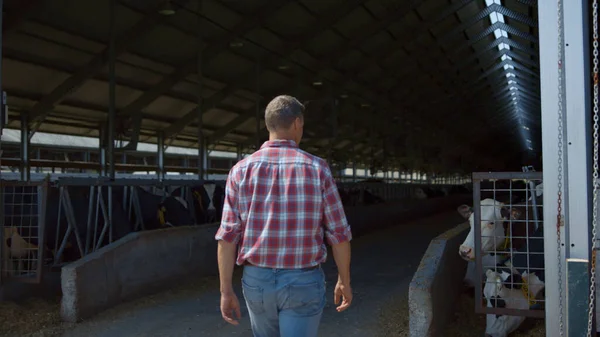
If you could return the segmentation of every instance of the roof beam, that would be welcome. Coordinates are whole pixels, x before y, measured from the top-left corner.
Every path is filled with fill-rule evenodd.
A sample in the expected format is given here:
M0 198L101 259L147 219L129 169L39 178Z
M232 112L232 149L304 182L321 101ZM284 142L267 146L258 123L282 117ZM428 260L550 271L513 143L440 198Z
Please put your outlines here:
M70 76L54 89L50 94L46 95L32 107L29 116L30 123L32 124L30 138L32 137L52 108L74 90L80 87L85 81L91 77L105 66L109 59L109 48L108 46L100 53L95 55L88 64L78 69L76 73ZM158 24L167 18L154 10L152 10L125 32L119 35L115 43L115 58L125 52L130 45L132 40L137 39L141 36L149 32Z
M270 54L266 60L262 60L260 64L264 64L266 69L274 69L281 58L285 59L290 57L296 50L303 49L317 36L325 29L329 27L344 17L358 6L362 4L366 0L352 0L354 1L344 3L343 7L338 6L334 6L327 11L318 21L307 34L305 34L298 40L289 42L282 50L286 51L285 55L281 57L275 54ZM165 137L171 137L177 134L187 124L195 118L195 110L192 110L177 122L165 130ZM249 108L243 118L240 116L223 127L223 131L219 132L219 136L225 136L229 131L238 127L255 116L255 108ZM232 85L228 85L225 89L214 95L207 100L205 104L208 106L215 104L222 100L235 91ZM243 76L239 82L248 83L256 78L256 72L252 70ZM221 138L215 137L211 137L210 142L218 141ZM295 85L292 80L287 87Z
M142 113L143 109L154 101L161 95L172 88L176 84L184 79L189 75L197 71L198 63L198 58L195 56L176 69L170 74L166 76L158 83L120 111L118 117L136 116ZM288 3L279 1L276 5L270 4L263 7L254 15L249 16L239 24L231 31L226 34L213 45L197 46L202 49L203 57L202 63L207 64L215 58L221 53L227 50L232 42L239 37L256 28L261 26L265 20ZM197 115L196 108L193 113Z

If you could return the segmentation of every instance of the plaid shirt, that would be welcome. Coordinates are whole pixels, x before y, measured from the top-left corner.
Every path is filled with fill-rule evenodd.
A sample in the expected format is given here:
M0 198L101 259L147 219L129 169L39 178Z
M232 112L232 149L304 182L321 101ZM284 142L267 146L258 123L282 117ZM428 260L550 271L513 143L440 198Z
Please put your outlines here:
M323 237L331 244L335 244L351 240L352 236L334 179L325 161L300 149L294 141L277 140L264 142L261 149L238 163L232 168L228 176L221 224L216 234L215 239L239 244L237 264L241 265L246 261L260 267L287 269L305 268L315 266L326 260L327 252Z

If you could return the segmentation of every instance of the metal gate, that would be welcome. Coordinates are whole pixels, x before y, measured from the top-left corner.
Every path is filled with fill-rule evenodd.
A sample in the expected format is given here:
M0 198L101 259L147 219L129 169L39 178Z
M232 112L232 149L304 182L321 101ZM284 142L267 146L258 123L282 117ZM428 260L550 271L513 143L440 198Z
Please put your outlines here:
M47 179L39 181L29 182L5 180L0 180L0 229L0 241L2 245L0 252L0 284L9 279L31 283L37 283L41 281L43 266L45 245L44 238L47 191L49 183Z
M481 224L473 226L476 270L476 312L488 314L533 317L545 317L545 306L544 283L545 278L544 257L542 172L502 172L500 173L473 173L473 192L474 204L473 208L474 224Z

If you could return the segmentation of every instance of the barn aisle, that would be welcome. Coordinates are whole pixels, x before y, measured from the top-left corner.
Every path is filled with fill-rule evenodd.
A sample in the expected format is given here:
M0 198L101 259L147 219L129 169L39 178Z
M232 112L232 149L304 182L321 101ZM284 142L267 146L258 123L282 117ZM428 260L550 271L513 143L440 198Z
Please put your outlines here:
M337 277L332 255L324 266L328 282L328 301L318 335L331 337L340 336L403 336L408 323L408 311L404 321L385 322L388 315L384 309L395 301L406 301L409 283L422 255L433 237L447 229L463 221L456 211L433 216L358 238L353 243L352 281L355 299L352 307L344 313L337 313L333 304L333 286ZM82 336L96 337L105 336L252 336L247 312L243 304L242 319L240 326L236 327L224 323L220 316L218 282L213 278L193 282L155 295L125 304L105 312L87 321L66 329L63 336L67 337ZM233 278L238 281L236 289L242 301L238 272Z

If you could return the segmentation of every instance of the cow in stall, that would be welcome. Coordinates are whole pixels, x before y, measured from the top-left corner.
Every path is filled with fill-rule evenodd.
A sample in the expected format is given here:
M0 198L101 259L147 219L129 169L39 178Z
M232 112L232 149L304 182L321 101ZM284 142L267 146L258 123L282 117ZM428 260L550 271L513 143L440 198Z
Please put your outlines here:
M194 225L194 221L186 206L180 200L173 196L163 196L152 193L138 186L133 188L137 194L141 209L141 215L145 230L151 230L179 226Z
M496 270L501 269L505 275L504 281L510 283L520 281L530 285L528 295L532 298L536 298L544 287L543 226L540 222L536 230L534 222L528 221L525 225L524 221L532 219L533 209L532 205L513 205L510 210L504 204L492 199L483 199L481 203L481 244L482 264L484 269L495 266ZM459 255L469 263L465 277L465 282L474 284L475 275L474 262L474 217L470 206L462 205L458 210L464 217L469 219L471 229L467 237L459 249ZM524 321L512 316L502 318L487 316L489 331L494 332L489 336L505 336L512 327L516 328ZM539 220L543 220L543 212L538 212ZM515 238L507 240L509 233ZM494 250L497 254L487 253ZM507 281L510 277L511 281Z
M61 200L60 188L51 185L47 192L44 233L44 256L46 261L57 259L57 253L65 240L60 262L71 262L83 256L86 251L90 251L108 244L111 233L107 230L102 233L105 222L102 209L98 209L97 226L95 226L96 217L92 216L92 228L88 229L88 218L90 194L90 187L75 186L65 187L70 197L67 201L71 204L72 217L67 215L66 206L67 199ZM11 191L5 194L5 202L4 206L5 218L2 247L3 251L3 270L11 270L9 266L15 262L20 264L23 260L30 261L36 261L40 242L37 218L30 215L37 214L38 204L37 193L29 193L29 200L6 200L13 195L24 194L18 191ZM118 207L112 207L112 237L114 241L130 233L133 229L122 209ZM34 270L36 266L31 264L27 266L19 265L20 270ZM103 196L106 213L108 211L108 196L105 192ZM67 218L72 218L74 227L70 229ZM92 212L97 211L94 203ZM28 226L23 226L23 220Z
M493 308L503 308L528 310L531 305L531 291L536 292L543 287L536 278L531 278L528 291L522 287L523 281L517 275L503 271L500 272L489 269L486 272L486 278L483 293L488 307ZM505 337L516 329L527 319L523 316L501 315L488 314L486 317L486 324L485 337Z
M522 223L527 217L532 218L533 211L531 205L514 205L510 208L503 203L493 199L481 199L480 206L481 248L481 253L485 254L490 251L499 251L503 245L512 244L513 248L521 247L525 242L524 237L533 235L536 226L530 221L525 225ZM470 230L466 238L459 248L459 255L464 259L468 261L473 261L475 257L474 244L474 216L472 207L465 205L458 206L458 211L470 224ZM512 233L513 238L508 242L508 235ZM542 219L542 212L538 212L538 216Z

